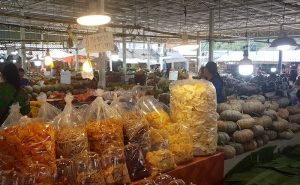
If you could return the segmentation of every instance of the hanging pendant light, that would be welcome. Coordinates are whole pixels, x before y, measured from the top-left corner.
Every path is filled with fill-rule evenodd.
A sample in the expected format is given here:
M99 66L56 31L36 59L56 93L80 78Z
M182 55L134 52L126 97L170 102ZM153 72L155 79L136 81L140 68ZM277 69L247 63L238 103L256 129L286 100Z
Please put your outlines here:
M97 26L104 25L110 22L111 21L111 17L105 14L104 9L104 0L96 0L99 2L96 4L100 5L100 13L97 9L98 6L95 6L94 5L95 0L89 0L89 11L91 11L91 12L85 15L78 18L77 17L77 21L80 25L87 26ZM96 7L96 9L94 8Z
M253 74L254 68L253 64L252 63L252 59L251 61L248 57L249 54L248 49L248 45L246 46L244 46L244 55L243 53L244 58L240 61L239 66L239 74L244 76L248 76L252 74Z
M278 38L272 41L270 47L276 47L277 49L282 51L287 50L292 46L298 46L298 45L294 39L289 37L288 36L286 32L284 31L283 26L285 22L285 18L286 4L284 4L284 12L282 18L282 23L280 27L280 33Z
M48 48L44 59L44 61L46 66L50 66L53 65L53 59L50 55L50 52Z
M294 39L287 36L287 33L283 30L282 26L281 29L279 37L277 39L273 40L270 46L271 47L275 47L279 50L287 50L292 46L298 46L298 45Z

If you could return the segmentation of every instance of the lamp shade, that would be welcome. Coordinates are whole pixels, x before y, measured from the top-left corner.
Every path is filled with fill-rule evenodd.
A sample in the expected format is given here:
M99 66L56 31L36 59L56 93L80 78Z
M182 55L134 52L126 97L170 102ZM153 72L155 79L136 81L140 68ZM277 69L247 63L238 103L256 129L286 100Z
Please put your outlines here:
M287 36L288 35L284 32L282 32L278 38L272 41L271 45L269 46L272 47L287 46L298 46L298 45L294 39Z
M77 19L77 21L80 25L87 26L97 26L106 24L110 22L111 21L111 17L108 16L103 14L104 15L98 14L94 14L96 15L88 15L82 16Z

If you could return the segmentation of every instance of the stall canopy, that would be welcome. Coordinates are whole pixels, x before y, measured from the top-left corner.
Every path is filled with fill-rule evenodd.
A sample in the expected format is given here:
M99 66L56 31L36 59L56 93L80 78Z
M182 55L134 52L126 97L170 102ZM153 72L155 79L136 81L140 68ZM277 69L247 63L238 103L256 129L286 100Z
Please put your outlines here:
M261 50L261 51L254 52L250 52L249 54L249 58L253 61L254 64L277 64L279 59L279 51L265 51ZM241 51L229 51L218 59L215 61L220 62L239 62L243 57L243 52ZM295 62L300 62L300 50L291 50L289 51L283 51L283 61L284 63Z

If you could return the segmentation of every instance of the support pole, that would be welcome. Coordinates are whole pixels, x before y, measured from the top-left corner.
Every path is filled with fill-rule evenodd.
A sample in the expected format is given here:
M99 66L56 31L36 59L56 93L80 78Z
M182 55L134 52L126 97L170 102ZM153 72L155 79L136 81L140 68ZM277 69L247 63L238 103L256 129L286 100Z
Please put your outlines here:
M103 89L107 88L106 87L106 53L104 52L100 52L99 55L99 64L98 62L99 66L98 64L99 70L99 81L98 86L99 86Z
M127 52L126 45L126 38L124 35L122 39L123 51L123 64L124 78L125 84L127 81L127 76L126 78L127 74L126 76L127 71L127 67L126 64L127 66L126 59L126 50ZM126 31L124 27L122 30L123 34L126 34Z
M26 61L26 53L25 38L26 40L25 28L23 27L21 27L20 30L21 47L21 53L22 63L22 67L27 73L28 67ZM22 11L21 10L21 15L24 16L24 12ZM21 25L22 26L24 26L24 22L22 20Z
M207 61L213 61L214 59L213 53L214 47L214 43L213 39L214 33L214 10L212 9L210 10L209 19L209 60Z
M279 75L283 74L282 73L282 66L283 52L282 50L279 50L279 59L277 69Z
M79 71L79 61L78 52L79 54L78 49L78 44L76 44L75 53L75 70L76 72Z
M196 69L196 73L198 73L200 69L201 63L200 57L201 55L201 42L199 36L200 36L200 32L197 32L197 43L198 47L197 52L197 60Z
M151 53L150 41L148 39L147 41L147 49L148 53L147 58L147 68L150 72L150 67Z

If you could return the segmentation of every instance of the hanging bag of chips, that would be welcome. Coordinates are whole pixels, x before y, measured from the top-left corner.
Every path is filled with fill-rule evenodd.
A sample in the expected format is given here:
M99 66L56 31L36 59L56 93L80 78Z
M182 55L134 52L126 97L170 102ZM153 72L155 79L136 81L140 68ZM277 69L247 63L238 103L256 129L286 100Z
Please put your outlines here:
M61 111L57 108L47 102L47 95L45 93L41 93L37 98L41 105L39 109L39 111L37 117L42 120L46 122L51 122L57 115L61 113Z
M102 98L103 90L99 89L96 92L97 98L92 102L85 118L86 122L86 127L90 149L91 151L99 154L104 161L103 168L106 179L106 184L121 184L130 183L130 180L128 172L125 161L124 149L123 128L125 121L121 116L116 109L111 106L107 105Z
M13 168L21 172L25 172L34 164L38 163L45 166L50 169L53 174L56 169L55 148L55 131L53 126L45 123L38 119L31 119L27 117L21 117L20 110L20 106L16 104L11 107L10 114L7 119L4 123L0 131L0 164L1 168ZM7 160L4 162L2 161Z
M60 158L60 157L72 159L73 158L82 158L83 156L87 156L88 148L88 143L87 136L83 120L79 115L78 111L72 106L73 97L71 94L67 94L65 98L66 105L62 113L57 116L54 121L56 128L56 149L57 157Z
M172 120L180 124L187 126L189 130L193 140L193 147L194 155L197 156L213 154L216 150L217 144L217 122L218 115L216 111L217 104L216 99L216 91L212 83L204 80L183 80L172 83L170 87L171 99L170 105Z

